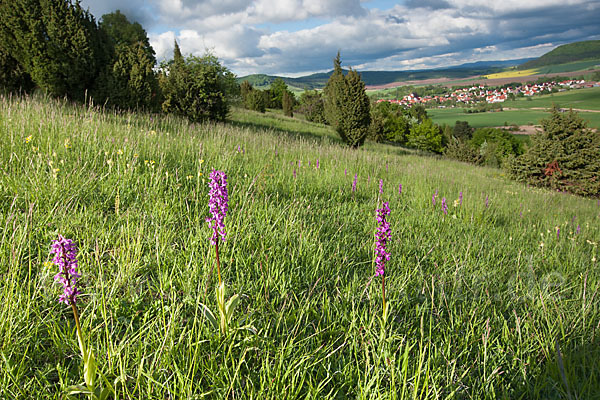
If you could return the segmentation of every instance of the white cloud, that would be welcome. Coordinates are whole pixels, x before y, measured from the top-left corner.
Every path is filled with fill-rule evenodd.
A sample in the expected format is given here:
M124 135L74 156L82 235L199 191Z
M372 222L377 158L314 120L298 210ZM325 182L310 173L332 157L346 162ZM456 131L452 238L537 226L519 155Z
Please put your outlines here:
M210 49L238 74L259 73L295 74L330 69L336 52L340 50L344 64L370 69L406 69L485 60L530 57L538 48L541 53L565 42L591 38L600 35L600 25L596 22L600 11L600 3L596 0L409 0L387 9L364 9L366 0L202 0L131 0L125 4L116 0L99 1L83 0L95 15L119 8L127 15L136 17L150 33L150 39L159 59L172 57L173 42L176 37L183 52L199 55ZM369 5L380 4L375 0Z

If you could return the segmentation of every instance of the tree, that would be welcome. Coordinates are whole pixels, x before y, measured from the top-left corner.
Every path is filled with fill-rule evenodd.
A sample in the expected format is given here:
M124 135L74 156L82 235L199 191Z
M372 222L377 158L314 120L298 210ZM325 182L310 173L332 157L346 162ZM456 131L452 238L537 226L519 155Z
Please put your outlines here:
M107 103L122 109L130 109L141 108L151 110L158 110L160 102L158 80L153 69L154 65L142 43L137 43L133 45L118 45L115 51L113 63L107 66L100 79L101 83L96 92L96 98L105 98Z
M2 44L0 42L0 88L8 92L14 92L23 91L27 92L33 88L34 84L30 76L14 57L11 56L7 51L2 48Z
M86 92L94 87L97 78L107 62L108 52L106 43L92 15L83 9L78 2L73 3L69 0L16 0L0 2L0 39L4 52L9 54L38 87L55 96L67 96L73 99L84 99Z
M334 70L328 81L324 91L326 99L325 102L325 111L326 117L329 122L336 130L344 142L353 148L357 148L363 144L368 134L371 121L370 110L370 102L368 97L365 92L365 86L359 74L351 68L346 76L343 75L339 51L334 61Z
M98 99L104 99L107 104L124 109L141 108L158 111L161 99L157 76L153 69L156 63L155 54L145 31L139 23L129 21L126 16L118 11L103 15L99 25L101 31L107 39L110 51L110 59L99 79L99 84L94 96Z
M283 106L283 97L285 92L288 92L288 87L284 80L280 78L276 78L270 86L270 95L271 93L270 106L272 108L276 108L281 109Z
M425 107L421 104L414 104L409 110L409 115L414 118L420 123L426 120L428 117Z
M174 58L172 62L162 66L165 70L164 75L161 79L162 90L165 98L162 107L163 111L187 117L192 122L204 121L208 119L222 121L226 118L229 108L227 92L236 86L233 74L220 64L217 58L210 53L206 53L203 57L189 56L184 59L177 43L174 50Z
M473 134L473 130L467 121L456 121L453 130L452 135L459 140L464 141L470 140Z
M113 47L124 46L135 46L142 47L146 53L147 57L152 63L153 67L156 62L154 50L150 44L149 39L146 32L138 22L130 22L125 15L120 12L120 9L116 11L102 16L99 25L100 28L107 36L111 40Z
M282 106L284 114L285 115L289 117L293 117L294 95L288 91L287 90L283 93L282 102Z
M246 80L240 84L240 91L243 103L246 104L247 98L249 94L252 90L254 90L253 86Z
M585 121L576 112L561 112L556 106L552 111L550 117L541 121L543 132L531 136L531 144L523 155L519 156L510 163L509 169L511 176L517 180L526 182L532 185L567 191L575 194L587 196L600 196L600 133L588 129Z

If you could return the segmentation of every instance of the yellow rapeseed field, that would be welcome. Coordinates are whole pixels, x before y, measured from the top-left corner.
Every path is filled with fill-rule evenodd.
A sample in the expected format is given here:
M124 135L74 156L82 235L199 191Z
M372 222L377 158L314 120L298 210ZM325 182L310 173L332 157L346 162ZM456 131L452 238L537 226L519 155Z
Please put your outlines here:
M487 75L484 78L491 79L514 78L515 77L529 76L538 73L538 69L529 69L525 70L514 70L498 73Z

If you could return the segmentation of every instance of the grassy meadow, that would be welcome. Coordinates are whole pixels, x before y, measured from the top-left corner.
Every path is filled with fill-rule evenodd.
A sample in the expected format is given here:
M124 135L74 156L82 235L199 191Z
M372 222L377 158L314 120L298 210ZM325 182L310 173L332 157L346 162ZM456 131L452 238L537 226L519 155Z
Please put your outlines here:
M263 115L235 109L228 123L193 125L175 117L144 114L117 114L45 98L0 98L0 369L0 399L62 399L64 387L82 382L82 366L71 309L57 301L61 288L53 280L55 267L49 266L51 242L59 233L78 242L81 297L78 304L83 327L100 368L121 399L600 399L600 272L599 268L600 206L597 200L529 188L508 180L500 170L477 167L371 142L358 151L345 148L329 128L270 113ZM237 330L220 337L203 315L201 302L215 310L215 259L208 226L208 175L213 168L227 172L230 209L225 220L228 241L220 247L222 272L228 295L239 294L242 301L235 314ZM387 247L392 256L386 267L386 295L390 308L388 322L383 326L381 282L373 273L375 210L384 201L389 201L392 238ZM439 208L444 197L449 209L447 215ZM350 190L356 173L357 191Z

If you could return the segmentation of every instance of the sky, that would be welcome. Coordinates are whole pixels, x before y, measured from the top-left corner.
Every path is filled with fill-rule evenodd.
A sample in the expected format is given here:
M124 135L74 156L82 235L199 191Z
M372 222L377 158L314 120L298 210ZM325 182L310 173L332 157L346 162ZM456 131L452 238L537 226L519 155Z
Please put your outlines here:
M339 50L343 67L351 67L360 71L373 70L406 70L438 68L478 61L507 60L537 57L562 44L578 41L600 39L600 0L305 0L82 0L81 4L98 19L103 15L118 9L132 21L138 21L147 32L159 61L172 58L174 41L178 42L183 54L203 55L208 50L218 57L222 63L238 76L260 73L293 77L331 70L333 59Z

